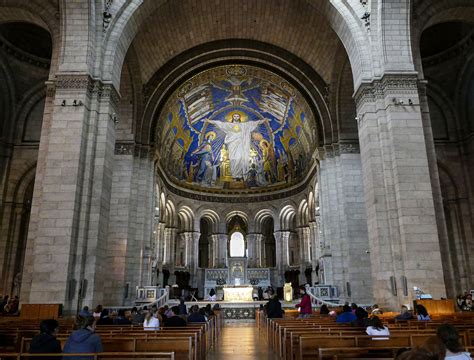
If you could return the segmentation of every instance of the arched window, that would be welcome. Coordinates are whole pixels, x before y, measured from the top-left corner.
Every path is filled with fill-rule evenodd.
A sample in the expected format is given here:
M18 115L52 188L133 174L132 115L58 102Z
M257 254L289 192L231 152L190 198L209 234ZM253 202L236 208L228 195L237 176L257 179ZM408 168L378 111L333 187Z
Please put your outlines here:
M231 235L230 244L230 257L244 257L245 255L245 246L244 237L242 233L240 232L235 232Z

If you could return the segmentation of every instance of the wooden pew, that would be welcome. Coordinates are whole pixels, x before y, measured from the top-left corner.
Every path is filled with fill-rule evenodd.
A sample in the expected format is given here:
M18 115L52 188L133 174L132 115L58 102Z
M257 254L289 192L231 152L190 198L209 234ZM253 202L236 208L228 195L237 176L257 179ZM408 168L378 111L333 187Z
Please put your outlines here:
M83 353L79 354L38 354L16 353L0 353L0 360L34 360L35 358L42 357L56 358L59 360L74 356L90 356L91 359L98 360L104 359L123 360L133 359L138 360L175 360L174 352L153 352L141 353L137 352L133 354L120 352L112 352L110 353L95 353L87 354Z

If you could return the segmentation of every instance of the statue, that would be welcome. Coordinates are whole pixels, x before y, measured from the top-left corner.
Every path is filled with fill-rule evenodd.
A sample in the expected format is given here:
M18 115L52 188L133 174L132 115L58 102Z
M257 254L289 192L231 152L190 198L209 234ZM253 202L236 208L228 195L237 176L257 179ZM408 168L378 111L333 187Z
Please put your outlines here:
M284 286L284 300L287 302L291 302L293 299L293 290L291 282L289 283L285 283Z

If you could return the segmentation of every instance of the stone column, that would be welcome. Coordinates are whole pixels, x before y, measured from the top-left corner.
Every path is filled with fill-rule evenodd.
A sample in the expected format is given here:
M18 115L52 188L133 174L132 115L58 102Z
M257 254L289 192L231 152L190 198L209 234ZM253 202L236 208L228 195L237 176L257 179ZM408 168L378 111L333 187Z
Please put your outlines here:
M219 235L217 234L211 234L209 238L209 260L208 267L213 268L217 267L218 262L219 258Z
M227 266L226 261L227 263L227 255L228 257L227 250L227 245L228 235L226 234L218 233L220 234L216 234L218 238L217 255L218 253L216 266L219 268L222 268Z
M249 233L251 234L247 234L247 239L248 259L248 267L251 268L257 267L257 245L256 238L257 234L253 233Z
M281 230L274 233L276 246L276 264L278 275L280 278L280 285L283 285L284 281L284 273L289 266L289 238L292 232L285 230Z
M422 119L419 106L417 78L415 74L390 74L372 82L361 85L355 95L357 106L359 133L364 179L365 198L368 220L369 248L372 265L372 276L374 283L374 296L376 301L396 309L402 304L413 300L412 287L417 286L437 298L446 296L439 240L428 157ZM403 275L407 278L408 294L404 294L401 279Z
M306 283L305 271L307 267L311 266L309 253L310 249L309 243L310 239L310 231L309 226L303 226L297 228L298 240L299 240L300 260L299 265L300 263L300 271L299 280L300 284Z
M316 216L316 221L311 221L309 224L309 235L310 239L309 240L311 245L310 254L310 261L312 269L312 282L311 287L318 281L318 276L316 272L316 268L318 264L318 259L320 255L319 240L319 232L317 223L319 220L319 215Z
M165 230L164 244L165 248L163 262L164 264L168 265L168 268L173 268L174 270L175 250L175 246L177 233L177 229L172 227L166 227Z
M324 149L320 149L320 190L321 256L324 260L325 265L324 272L326 283L337 286L343 300L364 303L372 302L372 281L367 275L370 271L370 258L366 251L369 247L367 231L366 215L364 203L361 161L357 142L353 141L324 146Z
M255 235L255 239L256 259L256 267L266 267L265 258L265 252L263 240L263 234L256 233Z
M50 118L46 117L43 125L32 209L32 221L28 238L27 253L28 264L25 268L22 289L22 301L26 303L65 303L65 313L75 311L81 304L78 289L82 288L82 297L85 304L103 303L105 241L100 240L107 238L110 204L110 190L112 186L112 167L115 138L115 128L110 114L116 112L118 96L114 88L85 74L71 74L59 73L54 84L55 88L54 107Z

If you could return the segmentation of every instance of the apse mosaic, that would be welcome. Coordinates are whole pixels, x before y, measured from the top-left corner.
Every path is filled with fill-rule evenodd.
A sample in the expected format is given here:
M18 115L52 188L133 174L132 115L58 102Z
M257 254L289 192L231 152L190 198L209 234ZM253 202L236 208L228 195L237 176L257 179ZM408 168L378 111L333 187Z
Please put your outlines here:
M167 101L160 115L157 131L158 154L162 168L173 182L193 188L228 189L259 189L291 185L303 178L311 167L311 155L317 142L315 124L312 112L302 95L292 86L280 76L258 67L239 65L217 67L203 72L193 77L176 90Z

